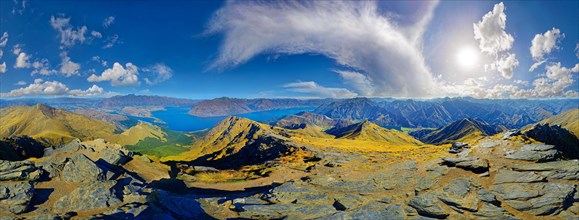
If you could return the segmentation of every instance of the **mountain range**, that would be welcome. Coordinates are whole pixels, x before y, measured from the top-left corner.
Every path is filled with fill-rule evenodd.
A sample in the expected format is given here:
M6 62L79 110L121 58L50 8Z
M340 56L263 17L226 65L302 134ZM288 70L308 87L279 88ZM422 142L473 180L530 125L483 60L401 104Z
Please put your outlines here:
M480 121L470 118L465 118L453 122L439 129L433 130L427 129L410 132L411 135L426 143L435 144L444 144L459 141L465 142L474 140L486 136L491 136L507 130L504 126L498 126L490 125L485 122Z
M549 100L482 100L466 98L454 98L436 99L424 101L408 100L400 100L376 102L366 98L356 98L352 99L341 100L321 105L312 112L324 115L334 119L369 120L383 127L439 128L459 119L466 118L473 118L494 125L501 125L507 128L519 128L528 124L537 122L567 110L579 108L579 103L573 99Z
M202 101L193 106L189 113L192 115L201 117L224 116L235 115L247 113L271 110L280 109L299 108L310 107L314 108L324 103L327 103L333 101L330 99L312 99L308 100L290 99L243 99L223 97L215 99Z

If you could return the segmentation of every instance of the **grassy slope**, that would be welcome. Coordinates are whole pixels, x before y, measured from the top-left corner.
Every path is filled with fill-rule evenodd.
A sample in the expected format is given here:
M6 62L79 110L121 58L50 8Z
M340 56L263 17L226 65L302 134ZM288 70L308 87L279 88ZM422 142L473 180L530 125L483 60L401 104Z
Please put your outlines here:
M398 131L385 129L371 123L367 129L366 127L360 132L355 132L346 137L337 139L332 135L319 133L322 128L311 126L311 128L299 129L294 130L271 126L255 122L248 119L233 117L229 117L221 122L207 133L206 135L194 144L190 151L181 154L176 156L161 158L165 161L179 161L192 160L204 155L216 152L225 152L224 149L228 149L232 152L238 151L246 145L249 138L255 138L261 135L274 135L283 139L287 139L299 145L336 148L348 151L357 152L393 152L406 151L409 149L415 149L419 146L424 146L421 142L404 133Z
M30 106L32 107L23 106L19 106L2 109L0 111L0 137L27 135L47 143L55 145L66 143L76 138L84 140L89 140L99 138L110 139L115 132L115 127L113 124L60 109L56 109L45 105Z
M402 145L418 145L423 144L409 135L398 131L389 129L383 128L375 124L368 121L364 121L359 123L348 126L341 130L336 134L337 138L346 139L358 140L365 141L382 142L386 142L391 144Z
M471 119L461 119L463 120L456 121L440 129L434 131L428 134L421 139L424 141L430 143L442 143L442 144L456 141L467 142L471 142L484 136L488 135L484 130L478 123L471 121Z
M574 109L562 113L558 115L545 119L537 123L538 124L542 124L559 125L563 128L567 129L568 130L576 136L579 137L579 109ZM533 124L525 127L523 130L528 130L535 126Z
M139 152L143 154L150 155L158 157L163 157L177 155L181 153L185 152L190 149L186 146L192 143L193 138L185 134L185 133L168 130L169 129L161 129L164 134L161 138L147 137L141 140L137 143L133 145L128 145L124 147L129 150Z
M267 125L252 121L248 119L231 116L223 120L210 130L201 138L194 143L190 150L177 156L162 158L166 161L175 160L175 161L192 160L204 155L228 149L230 154L231 153L237 152L246 145L249 138L262 134L265 132L269 132L269 126Z

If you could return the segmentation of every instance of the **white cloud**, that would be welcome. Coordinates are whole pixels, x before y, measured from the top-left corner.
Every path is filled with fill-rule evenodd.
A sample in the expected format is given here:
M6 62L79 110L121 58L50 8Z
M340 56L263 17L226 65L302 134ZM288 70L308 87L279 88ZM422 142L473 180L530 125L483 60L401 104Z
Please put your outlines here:
M108 66L108 62L107 61L100 58L100 56L93 56L91 59L91 60L96 62L100 64L104 67L107 67Z
M544 60L542 60L538 61L533 64L532 65L529 70L529 72L532 72L547 61L545 58Z
M495 55L500 52L509 50L512 46L514 39L511 35L505 32L506 24L506 14L504 13L505 7L503 3L495 4L493 10L489 12L483 16L482 20L477 23L473 24L474 30L474 38L479 41L479 47L481 51L491 55Z
M37 60L31 64L33 69L34 67L34 69L31 73L32 76L36 75L34 74L47 75L52 75L57 73L57 71L53 69L52 70L48 60L44 58L45 59Z
M15 14L17 13L21 15L23 15L24 11L25 11L27 3L27 0L22 0L19 4L18 0L13 0L14 5L12 9L12 14L16 15Z
M115 62L112 68L107 69L99 76L92 74L87 80L90 82L94 82L111 81L111 86L134 86L139 85L138 76L138 67L131 63L127 63L125 68L117 62Z
M576 44L575 53L576 56L579 60L579 43Z
M91 31L91 35L96 38L100 38L98 39L102 38L102 34L100 32L96 31L92 30L94 31Z
M165 81L170 79L172 76L173 70L169 67L161 63L156 64L149 67L143 68L143 72L148 72L152 73L156 76L150 80L149 78L145 78L144 81L149 85L154 85Z
M370 95L375 93L374 90L374 86L371 80L365 75L357 72L351 71L335 70L335 72L339 74L345 84L347 84L351 86L358 92L363 96L370 96Z
M23 52L20 52L16 60L16 62L14 66L14 68L30 68L31 64L29 60L30 60L30 56Z
M61 16L57 17L51 16L50 23L53 28L59 32L61 48L66 48L75 45L78 41L81 45L86 39L85 35L88 30L86 26L78 27L75 29L70 23L70 18L66 18Z
M26 85L26 82L24 81L18 81L18 82L14 84L16 85Z
M104 90L100 87L94 85L86 90L74 89L76 90L71 90L64 84L60 82L56 81L44 81L41 79L35 79L34 82L26 87L15 89L7 93L0 93L0 97L10 97L33 96L43 96L47 95L52 96L62 96L66 95L73 96L91 96L100 95L104 94ZM19 81L16 85L25 85L25 81Z
M0 73L5 73L7 70L6 62L2 62L4 63L0 64Z
M8 32L4 32L2 35L2 37L0 37L0 47L5 47L7 45L9 34L8 36Z
M488 71L489 70L495 70L501 73L503 77L509 79L513 76L513 69L519 65L519 61L517 59L515 54L508 53L505 55L501 56L501 58L497 60L493 63L489 65L485 65L485 69Z
M524 86L528 86L529 84L529 82L528 81L520 80L514 80L515 85L516 84L519 84Z
M108 37L107 38L105 41L106 44L103 47L103 49L106 49L111 48L116 44L122 43L119 40L119 36L116 34L113 35Z
M559 29L554 28L551 30L549 30L543 34L536 34L532 41L532 46L530 47L530 51L533 59L538 61L543 59L543 56L549 54L554 49L559 49L558 42L566 36L561 33Z
M343 88L330 88L324 87L312 81L306 82L299 82L289 83L282 86L290 91L309 94L319 98L351 98L359 95L347 89Z
M73 96L96 96L104 94L104 90L103 88L93 84L91 87L86 90L74 89L76 90L71 90L67 93Z
M68 57L67 52L64 51L60 53L61 59L60 69L60 73L66 76L67 77L69 77L73 75L78 75L80 74L79 71L81 67L80 64L73 62L69 56Z
M569 89L570 86L574 85L575 81L572 74L579 72L579 64L577 64L572 68L561 67L561 63L555 63L545 67L546 72L544 77L536 79L532 82L532 87L528 89L522 89L517 85L506 85L502 84L492 85L487 85L481 81L471 80L477 83L470 83L466 82L460 85L445 83L442 89L447 95L454 96L470 96L478 98L542 98L565 97L570 97L579 98L579 93L575 90ZM527 87L530 82L518 80L514 80L515 84L519 84Z
M0 49L0 58L4 57L3 56L3 50Z
M217 69L239 66L260 54L321 54L335 60L338 64L354 68L371 80L374 86L372 95L405 97L431 95L433 86L433 77L425 63L420 47L416 40L421 38L407 34L409 29L414 33L423 33L415 27L423 27L427 19L423 19L417 24L413 24L408 27L393 22L391 18L382 14L375 2L359 1L330 2L330 1L291 2L241 1L228 3L215 13L205 34L224 33L224 39L216 59L208 68ZM437 4L435 1L427 4Z
M103 20L103 21L102 25L105 29L109 27L114 23L115 17L111 16L108 17Z
M15 55L19 55L21 51L22 51L21 46L20 44L17 44L13 46L13 54Z

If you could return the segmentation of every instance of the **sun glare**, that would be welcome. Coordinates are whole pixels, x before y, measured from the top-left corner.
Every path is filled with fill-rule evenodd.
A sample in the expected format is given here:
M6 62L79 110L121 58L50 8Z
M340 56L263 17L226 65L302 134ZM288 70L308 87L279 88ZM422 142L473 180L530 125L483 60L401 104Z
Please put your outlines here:
M475 67L478 63L479 55L478 57L478 52L475 48L469 47L462 47L457 51L456 56L456 61L458 65L464 68L470 68Z

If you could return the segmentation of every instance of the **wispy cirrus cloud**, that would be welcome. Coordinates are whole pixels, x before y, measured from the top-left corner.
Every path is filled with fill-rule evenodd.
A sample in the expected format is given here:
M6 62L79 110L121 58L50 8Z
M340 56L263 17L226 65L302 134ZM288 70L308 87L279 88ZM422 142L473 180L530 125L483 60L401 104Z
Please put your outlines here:
M290 91L295 92L307 94L319 98L352 98L358 96L358 94L347 89L343 88L331 88L322 86L317 83L312 81L303 82L294 82L283 85L283 87Z
M142 70L153 75L154 76L149 79L150 78L144 78L145 83L149 85L155 85L168 80L173 76L173 70L168 66L162 63L158 63L144 68Z
M380 13L376 2L360 1L341 1L337 2L321 1L278 1L270 2L241 1L237 2L229 2L215 13L204 34L224 33L224 40L221 45L218 56L208 68L213 69L231 68L247 62L254 57L261 54L321 54L335 60L339 64L355 69L372 81L371 95L380 96L426 96L431 95L434 82L432 75L424 60L419 42L425 26L428 22L437 2L429 2L430 6L424 19L419 19L419 22L405 26L396 23L389 17Z

